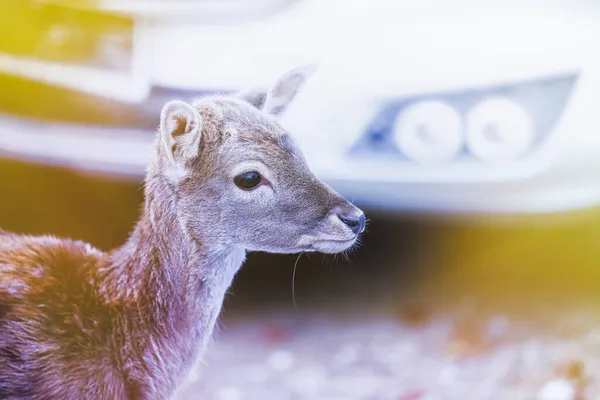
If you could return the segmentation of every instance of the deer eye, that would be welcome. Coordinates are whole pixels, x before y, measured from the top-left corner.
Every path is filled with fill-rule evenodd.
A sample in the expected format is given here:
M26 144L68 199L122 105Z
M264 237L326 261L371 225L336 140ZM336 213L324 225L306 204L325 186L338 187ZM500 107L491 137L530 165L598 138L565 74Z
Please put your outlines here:
M262 180L262 176L256 171L249 171L236 176L234 179L234 183L240 188L246 190L250 190L256 188L260 184Z

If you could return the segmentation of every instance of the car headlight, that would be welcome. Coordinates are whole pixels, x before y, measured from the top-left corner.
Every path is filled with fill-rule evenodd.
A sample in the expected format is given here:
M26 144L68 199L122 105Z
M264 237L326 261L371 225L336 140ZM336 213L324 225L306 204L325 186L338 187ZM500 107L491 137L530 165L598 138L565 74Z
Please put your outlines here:
M424 163L433 163L442 162L454 158L463 145L463 123L462 118L458 111L446 103L438 101L422 101L409 106L396 118L394 139L399 149L411 159Z
M404 162L422 164L459 162L480 164L485 162L492 163L516 161L539 150L552 137L553 129L561 115L578 76L577 72L549 78L500 86L459 91L452 93L429 94L407 98L386 100L367 128L346 154L350 157L390 157Z
M505 98L495 98L485 100L471 109L466 116L466 139L467 147L473 155L484 161L496 162L515 159L526 153L533 143L534 135L534 125L526 110L518 104Z

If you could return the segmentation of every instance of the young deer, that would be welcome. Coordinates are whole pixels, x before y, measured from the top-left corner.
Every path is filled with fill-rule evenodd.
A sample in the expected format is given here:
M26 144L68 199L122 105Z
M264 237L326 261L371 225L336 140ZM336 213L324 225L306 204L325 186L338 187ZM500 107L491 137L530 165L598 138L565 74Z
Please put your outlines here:
M0 231L0 399L169 399L199 357L210 339L228 287L249 251L288 253L316 251L336 254L354 245L365 224L364 213L313 176L293 139L277 122L276 116L284 110L313 71L311 67L300 67L282 76L270 90L245 92L234 96L215 96L200 100L192 106L179 101L168 102L162 110L153 159L148 169L145 184L145 201L141 217L126 244L106 254L83 242L46 236L40 237L21 236Z

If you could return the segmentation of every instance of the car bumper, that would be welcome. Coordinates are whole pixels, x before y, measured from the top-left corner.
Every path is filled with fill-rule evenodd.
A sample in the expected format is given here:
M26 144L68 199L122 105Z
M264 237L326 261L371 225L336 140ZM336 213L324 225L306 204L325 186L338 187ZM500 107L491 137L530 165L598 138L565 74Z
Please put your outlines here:
M414 183L386 183L328 180L329 184L341 193L363 206L382 211L393 211L453 214L527 214L558 213L594 207L600 204L600 180L593 176L589 176L589 168L600 168L600 162L566 168L558 166L532 178L511 182L422 184Z

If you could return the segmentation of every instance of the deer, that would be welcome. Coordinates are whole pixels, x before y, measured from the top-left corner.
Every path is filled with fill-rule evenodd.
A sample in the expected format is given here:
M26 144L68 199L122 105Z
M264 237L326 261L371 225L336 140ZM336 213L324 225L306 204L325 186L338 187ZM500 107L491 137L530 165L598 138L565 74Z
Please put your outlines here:
M144 183L144 200L139 219L123 246L104 252L83 241L50 236L30 236L0 230L0 399L166 399L175 397L209 345L225 297L248 252L285 253L319 252L332 254L346 252L357 246L366 224L365 213L314 175L292 134L281 125L281 116L315 71L313 63L289 70L271 84L228 94L206 96L190 102L171 100L163 106Z

